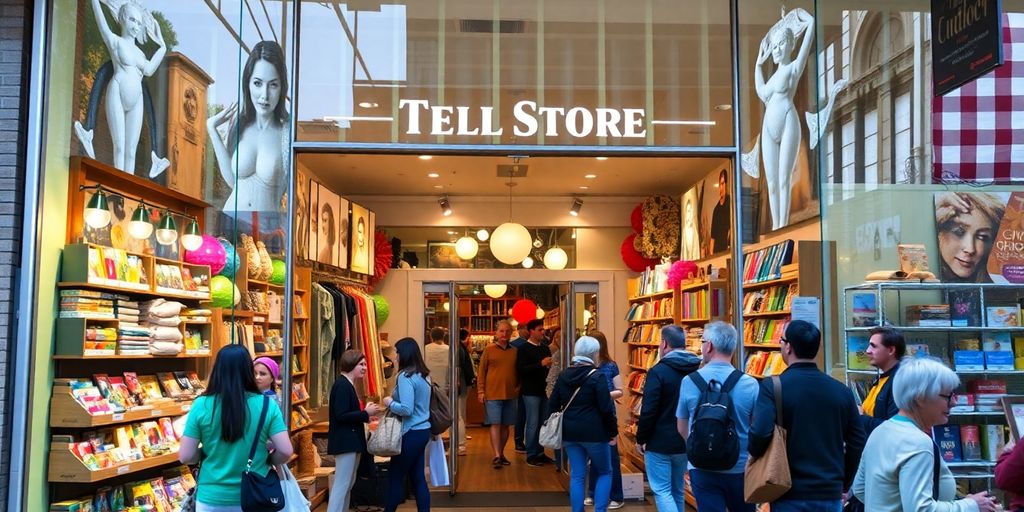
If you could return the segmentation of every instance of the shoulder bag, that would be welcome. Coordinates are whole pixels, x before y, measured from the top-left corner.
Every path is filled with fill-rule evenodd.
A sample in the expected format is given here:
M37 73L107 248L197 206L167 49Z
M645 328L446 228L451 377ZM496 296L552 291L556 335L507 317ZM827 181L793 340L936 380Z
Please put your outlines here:
M367 451L373 455L385 457L397 455L401 453L402 436L402 420L388 409L385 415L381 418L376 429L371 434L367 443Z
M582 387L597 370L596 368L589 372L581 385L577 387L570 398L560 411L552 413L540 428L539 435L539 443L544 447L556 450L563 448L562 431L562 420L563 414L568 408Z
M427 381L431 389L429 407L429 423L432 437L440 435L451 428L453 418L449 398L440 388L437 383L433 383L428 379Z
M241 498L241 508L243 512L278 512L284 508L285 502L282 486L277 472L271 467L266 475L259 475L251 470L253 462L260 439L260 434L263 430L270 402L269 396L264 396L262 408L258 424L250 450L246 467L242 475L240 492Z
M756 459L748 459L744 477L744 494L746 503L766 503L774 501L790 490L792 484L787 452L787 433L782 424L782 393L781 380L779 376L773 376L772 380L775 394L776 418L773 435L767 450L762 456Z

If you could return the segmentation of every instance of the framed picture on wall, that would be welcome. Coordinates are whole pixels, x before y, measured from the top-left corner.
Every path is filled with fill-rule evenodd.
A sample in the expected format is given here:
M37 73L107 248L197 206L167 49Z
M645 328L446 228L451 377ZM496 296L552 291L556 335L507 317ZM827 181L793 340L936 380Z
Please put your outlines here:
M364 274L370 274L369 267L370 263L369 256L369 237L373 235L369 231L369 213L366 208L355 203L351 203L350 248L351 257L350 268L353 272Z
M319 183L314 180L310 179L307 184L309 190L308 195L308 241L306 259L313 261L318 261L319 243L319 230L318 228L320 220L319 197Z
M337 261L336 266L342 269L348 269L350 256L349 251L350 227L350 202L346 199L340 196L338 207L338 234L337 238L338 242Z
M375 212L369 210L368 215L368 221L367 242L369 247L368 254L368 274L373 275L375 271L376 254L375 253L375 229L376 223L375 216Z
M310 181L308 176L301 168L296 171L295 210L295 217L294 228L295 238L294 249L296 258L302 260L307 259L309 252L309 236L310 232L309 223L309 185Z
M464 260L459 257L455 250L455 243L447 242L427 242L427 268L457 268L464 269L475 268L474 260Z
M338 253L340 246L338 238L338 229L340 217L340 197L321 185L319 193L320 212L319 223L318 250L317 262L338 267L339 258Z

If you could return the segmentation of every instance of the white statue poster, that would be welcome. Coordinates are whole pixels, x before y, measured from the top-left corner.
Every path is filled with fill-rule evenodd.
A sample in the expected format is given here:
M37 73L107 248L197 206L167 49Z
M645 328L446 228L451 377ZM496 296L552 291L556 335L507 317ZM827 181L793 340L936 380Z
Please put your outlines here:
M309 210L310 206L309 197L310 179L306 173L300 167L296 173L295 199L296 198L294 210L295 220L293 229L294 237L294 249L296 258L302 260L307 259L309 251L310 232L309 219Z
M698 212L700 209L698 202L698 196L697 185L684 193L681 202L681 214L682 236L680 242L680 257L683 260L694 261L701 259L699 230L698 223Z
M762 162L764 170L764 178L761 182L762 196L767 198L767 230L777 230L796 222L818 215L819 202L817 196L816 175L811 167L810 151L815 149L827 125L835 97L846 85L846 79L838 80L829 92L826 105L818 112L804 112L808 130L807 145L803 144L803 125L797 106L798 90L814 90L813 86L804 84L804 74L814 41L814 18L804 9L797 8L787 13L783 10L781 19L772 26L760 44L754 71L756 93L765 108L759 133L750 152L743 155L742 168L751 178L760 179ZM800 98L808 96L805 91Z
M342 269L347 269L349 266L350 253L349 255L350 223L350 202L342 196L339 200L338 213L338 248L337 253L338 257L336 266Z
M309 261L318 261L319 247L319 221L320 217L319 200L319 191L320 187L319 183L314 180L308 180L309 198L307 219L309 219L308 228L308 239L309 241L306 256Z

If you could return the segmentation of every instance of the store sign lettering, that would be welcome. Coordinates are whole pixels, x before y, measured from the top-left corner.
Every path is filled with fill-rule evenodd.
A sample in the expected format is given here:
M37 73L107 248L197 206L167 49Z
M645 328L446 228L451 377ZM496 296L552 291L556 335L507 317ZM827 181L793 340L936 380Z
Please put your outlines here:
M518 137L533 137L542 129L546 137L557 137L565 133L575 138L584 138L594 136L604 138L641 138L646 136L645 109L586 108L582 107L539 107L535 101L521 100L512 107L515 123L512 127L513 134ZM466 136L502 136L505 129L496 118L493 106L482 106L475 108L464 106L430 105L429 100L415 100L401 99L398 108L407 112L407 125L404 132L408 135L421 135L429 123L429 136L447 135Z

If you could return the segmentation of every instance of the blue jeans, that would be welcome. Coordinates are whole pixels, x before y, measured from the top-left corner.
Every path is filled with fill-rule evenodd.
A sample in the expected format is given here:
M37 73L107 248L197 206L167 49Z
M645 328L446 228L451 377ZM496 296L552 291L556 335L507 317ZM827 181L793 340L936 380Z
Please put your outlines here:
M686 454L663 454L647 451L644 455L646 473L658 512L685 512L684 477L687 467L687 461Z
M744 473L724 473L694 469L689 470L691 489L700 511L723 512L727 509L731 512L752 512L756 509L754 504L749 504L744 501ZM772 512L776 512L776 501L771 506Z
M611 473L610 501L622 502L624 498L621 470L620 455L618 451L618 446L609 446ZM587 496L593 498L595 495L595 481L597 477L595 468L592 466L589 473L588 491Z
M607 512L611 482L610 453L607 442L566 442L564 446L570 465L570 500L572 512L584 512L585 483L588 459L592 471L596 471L596 486L594 499L596 512Z
M547 408L547 398L544 396L522 396L525 407L524 415L525 417L525 427L524 438L527 460L544 454L544 449L539 443L539 429L542 421L541 416Z
M780 500L771 503L771 512L840 512L842 508L841 500L837 499L835 500Z
M425 465L425 449L430 437L430 428L419 430L411 430L402 436L401 453L391 458L389 465L389 482L385 512L394 512L406 495L406 477L411 481L416 499L417 510L421 512L430 511L430 497L424 471Z

